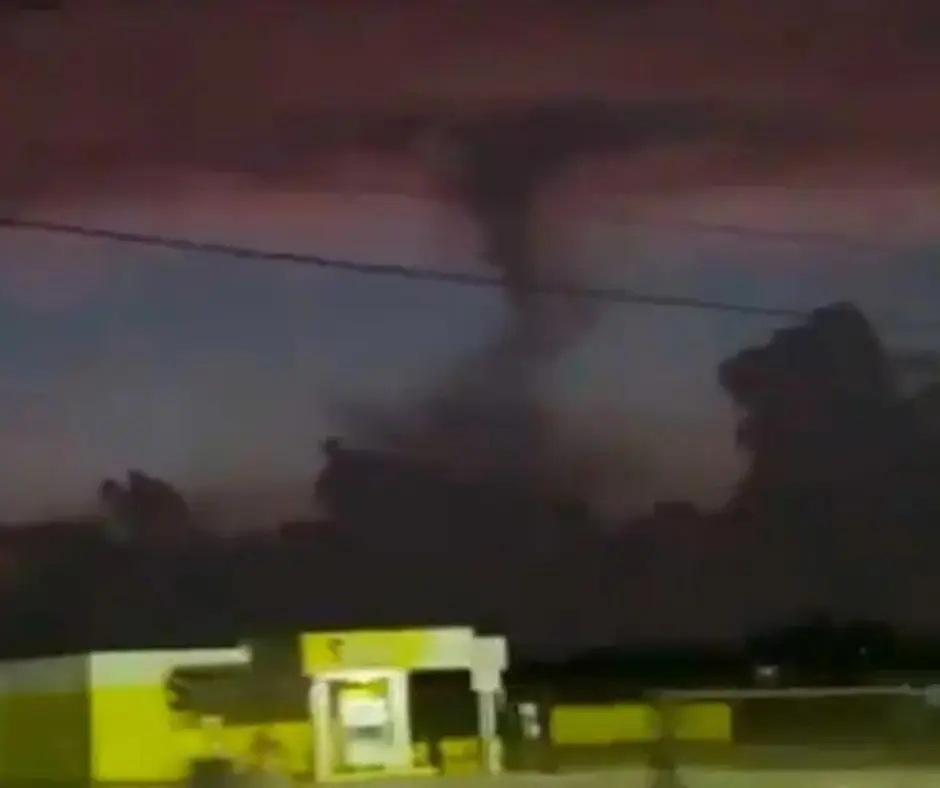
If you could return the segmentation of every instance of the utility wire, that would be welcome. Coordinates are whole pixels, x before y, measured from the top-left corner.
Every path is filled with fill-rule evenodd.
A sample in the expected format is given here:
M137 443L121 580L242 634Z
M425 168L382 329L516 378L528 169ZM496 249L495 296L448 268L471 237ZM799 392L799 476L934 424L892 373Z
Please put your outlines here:
M468 272L455 272L398 265L329 258L307 253L277 251L246 246L193 240L156 234L146 234L75 224L0 216L0 229L73 236L182 252L195 252L247 260L265 261L324 269L362 275L441 283L480 288L504 288L504 282L501 278ZM695 297L645 293L626 288L610 286L597 287L568 285L563 283L541 282L526 287L529 292L573 299L661 307L694 309L748 315L804 319L811 313L805 309L772 307ZM686 229L762 237L766 232L730 225L688 225ZM807 237L841 245L862 245L857 241L814 233ZM773 238L791 240L806 240L803 234L766 231ZM918 321L904 325L914 328L940 328L940 324Z

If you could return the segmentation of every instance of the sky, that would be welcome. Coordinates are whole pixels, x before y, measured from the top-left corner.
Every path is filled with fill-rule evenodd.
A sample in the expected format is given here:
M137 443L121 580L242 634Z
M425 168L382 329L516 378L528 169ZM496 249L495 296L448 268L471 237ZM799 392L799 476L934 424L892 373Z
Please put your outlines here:
M325 162L298 143L288 121L327 110L352 113L431 103L468 108L587 94L622 101L651 96L701 97L767 105L791 121L787 129L756 140L734 136L579 162L550 183L538 205L546 272L576 269L580 280L644 291L804 310L846 298L865 308L892 347L940 349L937 320L940 194L935 143L940 114L925 100L939 61L934 43L900 39L901 32L926 29L905 4L814 4L818 17L718 13L741 4L724 0L707 16L678 2L577 12L549 3L518 2L514 17L486 4L410 4L393 20L377 5L369 16L352 14L348 3L278 4L262 19L246 5L118 4L102 0L62 15L22 18L2 29L0 109L9 122L0 134L0 197L9 215L380 263L484 272L478 232L418 160L348 151ZM408 407L497 330L507 311L501 293L37 233L0 230L0 399L0 518L10 521L78 512L90 506L98 480L133 466L169 478L196 499L211 501L229 527L250 527L308 511L320 439L335 432L368 441L350 406ZM642 510L661 497L719 504L733 487L744 461L733 445L733 411L714 380L717 362L782 325L778 318L612 304L547 375L543 394L590 471L592 495L606 512Z
M0 319L10 342L0 353L0 433L7 448L0 488L4 517L18 519L85 506L101 477L135 466L168 478L194 493L263 504L265 516L295 516L309 509L309 479L319 463L318 444L323 435L356 434L358 425L344 418L343 402L405 404L418 401L454 365L493 334L506 312L501 292L372 277L30 233L7 232L0 241L4 261ZM734 482L742 461L732 443L732 413L714 378L718 361L749 343L765 340L781 319L613 304L560 362L545 385L565 430L607 461L598 492L612 507L644 507L657 498L691 497L704 503L719 502ZM868 309L896 347L938 347L940 329L920 326L934 320L936 250L926 238L891 252L707 232L665 230L658 224L683 221L743 225L754 200L780 201L784 208L800 195L767 193L706 205L664 206L648 226L574 217L563 231L569 255L592 270L591 281L646 291L802 309L849 297ZM265 194L208 178L178 198L50 209L43 216L69 222L367 261L486 271L476 259L473 232L454 229L435 203L391 195L345 197ZM632 490L627 500L615 493L626 481Z

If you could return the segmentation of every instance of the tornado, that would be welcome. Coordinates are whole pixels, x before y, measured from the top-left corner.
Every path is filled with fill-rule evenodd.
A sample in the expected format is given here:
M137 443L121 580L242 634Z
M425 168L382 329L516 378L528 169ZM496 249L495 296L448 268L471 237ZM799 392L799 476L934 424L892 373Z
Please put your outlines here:
M509 317L490 344L463 363L424 402L417 443L443 460L471 466L488 474L520 476L533 481L551 472L562 451L544 404L543 376L595 323L599 307L584 297L557 295L558 286L582 284L576 259L563 268L564 282L550 281L544 252L551 235L538 217L537 204L545 188L568 168L589 156L637 154L655 146L694 143L722 133L760 130L766 123L766 114L721 107L709 102L641 102L621 104L579 100L521 109L506 109L438 128L435 132L448 153L438 171L450 193L474 220L482 239L485 263L500 273Z

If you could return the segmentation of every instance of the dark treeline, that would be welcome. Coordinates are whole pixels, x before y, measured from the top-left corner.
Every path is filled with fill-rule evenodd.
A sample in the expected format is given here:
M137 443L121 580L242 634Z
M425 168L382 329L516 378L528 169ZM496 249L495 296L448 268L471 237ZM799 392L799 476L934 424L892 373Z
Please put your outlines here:
M333 439L324 445L328 462L313 486L320 505L330 514L321 521L288 523L263 533L224 538L202 529L172 485L134 471L124 481L108 480L101 487L102 516L96 521L35 524L0 530L4 608L0 623L0 642L7 657L90 649L224 644L254 636L329 628L466 623L514 634L510 612L516 599L574 622L586 606L621 599L625 609L644 605L644 597L624 592L623 579L642 577L647 554L633 522L612 535L597 528L589 506L578 500L554 500L537 486L456 476L440 467L352 449ZM745 350L719 366L719 381L742 413L737 436L752 460L734 496L716 512L702 513L683 503L657 506L649 533L685 523L696 534L733 527L768 551L785 544L799 558L795 570L813 579L824 610L865 599L855 607L874 611L869 620L842 620L815 612L774 627L754 628L745 646L728 651L677 648L636 650L626 626L619 646L567 659L562 674L664 686L882 682L940 671L940 638L933 643L900 636L879 612L885 565L904 566L908 576L932 577L935 551L940 545L940 387L935 381L907 386L863 314L848 304L819 309L803 324L779 331L765 344ZM522 647L514 657L517 674L559 674L560 664L530 664ZM587 555L599 578L589 590L568 557Z

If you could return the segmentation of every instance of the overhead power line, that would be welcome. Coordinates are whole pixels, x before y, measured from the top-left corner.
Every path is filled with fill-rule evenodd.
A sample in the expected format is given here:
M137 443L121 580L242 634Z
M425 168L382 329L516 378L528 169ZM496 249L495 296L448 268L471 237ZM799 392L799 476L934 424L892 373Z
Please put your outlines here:
M503 288L504 284L501 278L480 274L331 258L307 253L272 250L232 244L202 241L155 234L138 233L84 225L0 216L0 229L73 236L182 252L194 252L240 259L272 262L331 270L354 274L482 288ZM614 303L703 310L749 315L804 319L811 312L805 309L766 306L677 295L651 294L614 286L584 286L540 281L527 287L530 292L573 299ZM731 226L690 225L689 229L753 235L760 235L763 231ZM917 322L904 325L923 328L940 327L940 324ZM800 240L801 234L795 233L787 236L790 240ZM839 243L839 236L830 236L829 241ZM773 237L780 238L780 232L773 232Z

